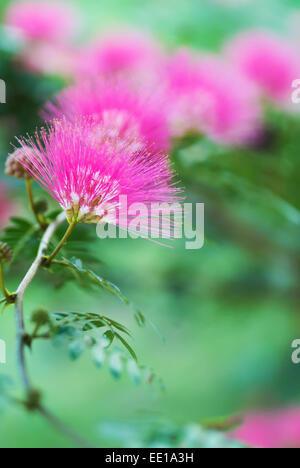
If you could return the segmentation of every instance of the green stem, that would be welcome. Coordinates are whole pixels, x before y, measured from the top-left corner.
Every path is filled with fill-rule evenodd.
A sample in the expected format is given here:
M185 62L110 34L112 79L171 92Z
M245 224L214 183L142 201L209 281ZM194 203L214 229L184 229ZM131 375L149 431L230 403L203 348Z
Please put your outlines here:
M5 285L3 271L3 266L1 261L0 264L0 287L6 299L8 299L10 295L10 294L6 288Z
M38 322L35 326L34 330L31 336L31 338L32 340L36 338L37 336L38 330L39 332L40 325Z
M25 358L25 345L24 336L26 335L25 330L23 312L23 307L24 295L27 289L36 275L41 265L44 254L55 231L58 227L65 219L65 214L61 213L48 227L41 241L37 256L19 286L16 293L15 309L17 336L17 350L19 369L21 379L28 398L33 389L28 373ZM38 401L36 405L33 409L39 412L55 429L59 431L71 440L76 445L83 447L92 447L89 443L82 438L64 423L40 404Z
M91 444L79 435L72 429L53 414L45 408L41 406L38 406L37 411L55 428L63 434L77 446L83 448L94 448L92 444Z
M66 243L74 229L77 223L76 221L73 221L69 226L63 237L57 246L49 257L47 257L47 262L45 263L49 266L55 257L63 247Z
M32 189L32 180L30 179L26 179L26 185L27 193L31 210L32 210L34 216L43 231L47 227L43 222L41 218L37 212L35 206Z

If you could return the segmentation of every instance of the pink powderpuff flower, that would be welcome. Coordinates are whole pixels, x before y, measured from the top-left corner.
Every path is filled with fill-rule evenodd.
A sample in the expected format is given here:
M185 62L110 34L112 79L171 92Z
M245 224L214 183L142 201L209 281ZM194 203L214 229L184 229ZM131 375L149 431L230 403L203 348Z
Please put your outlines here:
M96 124L88 119L81 119L74 123L64 119L53 121L48 129L42 129L35 139L29 138L20 142L26 156L23 160L30 162L25 167L32 175L58 202L64 211L69 222L96 223L104 223L109 222L119 226L125 230L129 230L128 222L132 217L131 207L138 203L148 208L153 203L176 203L179 199L179 189L174 185L173 178L174 174L170 167L169 158L165 156L152 154L150 158L146 151L133 152L125 146L116 148L105 142L97 146L89 137ZM148 230L149 220L148 215L143 219L142 231ZM121 198L126 197L126 209L121 204ZM119 216L115 215L119 208ZM35 151L28 151L29 147Z
M244 422L241 426L231 433L232 437L239 440L252 447L261 448L300 448L300 408L294 408L282 409L271 412L263 412L251 413L245 416Z
M25 40L36 41L55 42L59 42L69 37L73 30L76 21L73 10L65 4L56 1L38 0L23 0L16 1L9 5L6 11L5 18L5 24L17 30Z
M252 84L220 59L210 56L193 56L187 51L180 51L168 62L166 67L170 108L169 109L173 136L179 138L188 133L204 133L214 140L226 144L244 144L254 138L260 126L261 110L257 100L257 94Z
M249 31L239 35L226 45L227 53L233 64L247 77L255 83L263 94L268 98L280 104L284 104L288 105L290 101L292 82L296 79L300 77L300 56L298 51L288 42L267 32L253 31Z
M163 97L157 93L150 96L147 90L134 93L123 81L115 85L99 79L95 83L88 82L71 87L59 94L55 102L46 105L45 117L60 118L64 116L73 121L79 117L91 117L98 125L95 137L99 144L106 138L119 144L126 143L133 149L139 150L145 147L152 152L169 151L169 128Z
M8 199L5 187L1 184L0 187L0 228L2 228L13 214L14 209L13 208L13 203L10 201Z
M79 56L77 70L78 78L104 77L110 80L126 79L135 86L148 84L154 86L159 83L161 68L163 61L163 55L158 46L149 38L137 32L120 31L122 32L108 34L84 49Z
M65 77L73 80L76 60L76 52L73 48L63 44L57 44L46 42L36 42L29 47L24 49L19 59L25 69L29 70L32 73L46 75L52 75Z

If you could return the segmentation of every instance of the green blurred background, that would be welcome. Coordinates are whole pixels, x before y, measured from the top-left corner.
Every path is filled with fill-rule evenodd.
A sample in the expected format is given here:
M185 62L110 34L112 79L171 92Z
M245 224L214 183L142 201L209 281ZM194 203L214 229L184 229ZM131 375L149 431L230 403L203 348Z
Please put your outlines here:
M139 329L126 308L104 292L96 294L83 293L74 284L49 293L46 284L38 281L31 286L25 302L27 317L35 307L41 305L51 311L105 312L127 324L133 333L135 347L140 361L149 365L163 378L166 389L164 393L150 386L134 386L126 376L114 381L107 369L96 370L86 355L73 364L68 358L67 353L46 343L36 343L29 358L31 377L44 392L47 405L82 434L103 445L113 446L119 442L100 435L99 423L109 420L124 421L163 418L183 424L232 415L253 407L280 406L300 403L300 368L291 363L291 341L300 336L299 301L299 268L292 251L299 251L299 192L297 179L299 172L300 126L298 117L271 112L268 116L270 126L278 132L275 144L258 152L218 150L206 141L178 152L176 158L181 177L188 188L187 200L206 202L206 243L203 249L196 251L185 250L183 242L178 241L173 250L142 240L108 240L95 242L95 255L103 262L96 267L99 272L116 283L161 329L166 339L163 343L151 328ZM225 38L246 27L267 27L284 34L291 34L291 17L299 1L275 0L233 2L206 0L112 0L108 2L96 0L75 0L83 16L82 38L122 24L138 27L150 32L169 48L185 45L218 51ZM0 447L65 447L69 443L36 415L26 413L19 408L8 407L1 416ZM1 337L8 342L8 365L0 371L12 376L17 384L13 309L8 309L0 318ZM5 159L10 136L1 128L1 164ZM216 209L235 219L229 230ZM9 279L9 286L13 289L21 277L17 270ZM15 184L10 188L17 199L20 195L22 184ZM245 224L253 234L245 241ZM38 121L37 115L30 115L33 127ZM2 13L8 2L2 0L0 9Z

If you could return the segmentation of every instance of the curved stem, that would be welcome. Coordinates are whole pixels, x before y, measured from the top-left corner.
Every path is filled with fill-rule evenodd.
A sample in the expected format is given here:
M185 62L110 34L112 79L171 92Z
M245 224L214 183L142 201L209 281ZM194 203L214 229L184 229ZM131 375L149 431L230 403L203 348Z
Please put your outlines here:
M69 226L63 237L55 249L52 253L47 259L47 265L50 265L52 261L66 243L74 229L77 223L78 222L72 222Z
M41 241L37 255L33 263L16 291L15 310L17 334L17 352L20 375L23 387L26 391L27 395L29 395L32 388L26 365L25 354L25 341L24 343L25 330L23 314L23 301L25 292L37 273L40 266L43 260L43 257L51 239L58 226L65 220L65 214L61 213L48 227ZM90 445L70 428L62 422L55 416L42 406L43 405L38 404L35 410L39 412L49 423L72 441L76 445L84 447L90 447Z
M10 294L6 288L5 285L3 271L3 266L1 261L0 263L0 287L5 297L5 299L8 299L10 295Z
M27 393L29 392L31 387L29 377L27 372L25 359L24 338L25 332L23 314L23 305L21 300L17 297L15 305L16 331L17 329L17 356L20 376L21 378L22 384L25 389Z
M18 299L23 303L23 298L26 290L29 285L35 276L41 264L43 257L51 239L54 233L58 227L66 218L65 213L61 213L48 227L44 234L42 239L40 245L37 255L33 263L22 281L19 286L16 292Z
M84 448L93 448L91 444L84 439L58 418L42 406L38 406L37 411L55 428L66 436L71 440L78 446Z
M29 201L30 207L33 213L35 218L40 226L41 230L45 230L45 225L42 221L41 218L37 212L35 206L32 189L32 180L30 179L26 179L26 185L27 193Z
M65 214L61 213L54 222L50 224L43 237L36 257L33 263L16 291L15 310L17 334L17 352L20 374L23 385L27 392L30 390L30 382L26 368L24 348L24 337L25 331L23 313L23 301L25 292L28 287L35 276L39 268L43 258L44 253L47 248L51 238L57 228L65 219Z

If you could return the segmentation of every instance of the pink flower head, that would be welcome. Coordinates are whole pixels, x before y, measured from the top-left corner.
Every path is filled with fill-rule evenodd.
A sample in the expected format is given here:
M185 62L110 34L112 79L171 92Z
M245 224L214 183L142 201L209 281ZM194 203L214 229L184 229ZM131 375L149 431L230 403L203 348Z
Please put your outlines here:
M48 42L36 42L24 50L20 56L20 60L24 68L30 71L30 72L45 75L52 75L73 78L74 75L76 51L67 45L63 44L56 44Z
M2 185L0 185L0 227L4 227L2 226L5 225L8 220L10 216L12 216L13 209L13 205L8 199L5 187Z
M73 30L75 20L73 12L67 5L60 2L47 0L22 0L13 2L8 8L6 12L5 23L9 26L15 28L20 31L24 39L39 41L54 42L67 38Z
M300 408L290 408L275 411L273 412L265 412L251 413L246 416L243 424L232 433L231 436L245 443L246 445L258 448L300 448Z
M250 31L239 35L228 44L228 53L234 65L241 70L242 73L256 84L264 95L270 99L282 103L289 103L291 91L292 82L300 76L300 54L292 45L280 38L266 32Z
M78 70L79 78L86 77L97 77L101 76L111 79L127 78L131 82L135 84L142 84L149 83L154 84L158 82L159 69L161 68L162 57L159 48L148 38L138 33L126 32L114 34L110 34L87 47L82 52L79 58L78 65Z
M30 162L26 166L27 171L31 172L33 177L56 199L65 212L69 222L83 222L88 223L109 222L117 225L124 229L128 229L128 221L131 217L130 207L137 203L143 204L147 207L154 203L170 203L178 201L178 189L174 186L172 179L174 174L170 168L168 157L160 155L150 155L143 150L139 152L133 152L125 145L116 147L104 142L100 145L95 143L90 137L95 131L95 123L87 119L81 119L73 123L64 119L53 121L48 129L44 129L37 135L35 140L30 138L20 142ZM126 197L126 207L120 205L120 196ZM144 221L146 229L150 220L146 216ZM114 215L119 208L119 216ZM28 147L34 150L28 152Z
M121 82L117 85L102 81L92 83L88 82L75 86L63 91L57 98L55 103L46 105L46 113L52 118L60 118L64 115L69 120L75 120L79 117L92 117L98 127L95 137L100 145L103 139L109 139L120 143L124 142L133 149L139 150L146 146L149 151L154 152L167 151L169 147L169 129L163 99L158 94L149 96L148 92L133 93L125 83Z
M257 101L257 96L253 86L238 73L222 61L214 57L194 57L186 51L180 51L169 62L167 66L167 73L170 98L170 118L174 137L181 137L190 132L205 133L211 138L225 144L238 144L247 142L255 135L259 126L260 116L260 108Z

